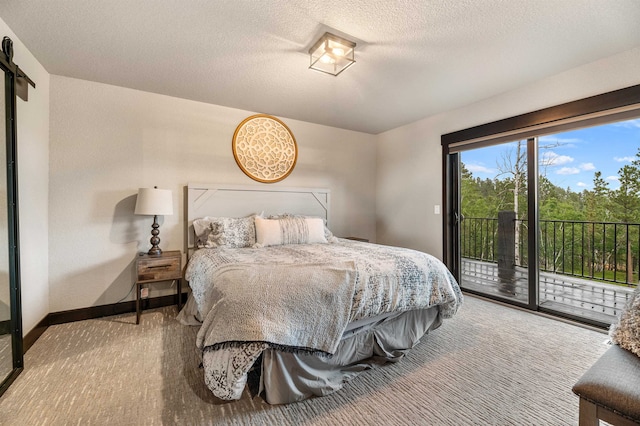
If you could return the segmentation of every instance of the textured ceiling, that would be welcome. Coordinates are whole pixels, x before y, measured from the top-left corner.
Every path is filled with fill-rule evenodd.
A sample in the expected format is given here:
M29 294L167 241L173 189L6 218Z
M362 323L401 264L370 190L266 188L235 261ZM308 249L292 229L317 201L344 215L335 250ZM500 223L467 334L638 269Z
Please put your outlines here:
M428 116L475 102L580 65L640 46L640 0L182 0L120 0L98 1L74 0L1 0L0 16L50 73L147 91L375 134ZM336 78L309 70L308 48L327 28L349 36L357 42L356 64Z

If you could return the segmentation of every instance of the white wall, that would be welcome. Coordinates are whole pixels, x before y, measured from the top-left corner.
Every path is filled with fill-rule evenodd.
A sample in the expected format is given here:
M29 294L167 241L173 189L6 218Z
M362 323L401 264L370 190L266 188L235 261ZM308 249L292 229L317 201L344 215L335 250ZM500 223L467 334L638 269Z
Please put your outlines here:
M0 36L10 36L14 45L14 61L36 84L36 89L30 87L28 103L17 99L18 176L20 240L21 282L23 333L27 333L49 313L48 256L48 208L49 118L49 90L50 78L49 74L0 18Z
M162 218L160 230L161 248L183 250L183 187L190 182L264 185L249 179L236 165L231 148L231 141L236 126L253 112L245 111L53 75L51 81L49 235L51 312L115 303L122 299L134 299L128 294L133 282L133 261L137 252L148 250L152 218L133 216L137 188L156 186L173 190L175 215ZM375 136L281 118L291 129L298 143L299 153L297 165L290 176L275 185L291 187L326 187L332 191L331 227L336 235L354 235L375 239ZM151 297L176 291L163 284L152 287Z
M403 246L426 251L442 258L442 215L434 215L434 205L442 205L442 164L441 135L466 128L630 86L640 84L640 47L632 50L573 69L490 99L455 110L429 117L378 135L378 156L376 182L377 241L381 243Z

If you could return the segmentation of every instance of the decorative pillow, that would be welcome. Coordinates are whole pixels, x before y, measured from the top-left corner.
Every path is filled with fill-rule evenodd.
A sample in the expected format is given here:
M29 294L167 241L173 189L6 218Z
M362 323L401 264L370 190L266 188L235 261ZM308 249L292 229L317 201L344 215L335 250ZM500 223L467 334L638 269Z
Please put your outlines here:
M220 217L207 217L194 220L193 224L196 237L196 246L199 248L213 248L223 246L234 248L252 247L256 243L255 234L255 224L254 219L256 215L240 218Z
M640 284L634 292L621 314L617 323L612 324L609 333L612 342L619 345L621 347L630 351L640 357Z
M334 236L332 232L328 228L324 222L324 219L322 219L324 228L324 236L328 243L333 243L338 242L338 238ZM271 215L266 218L268 219L272 219L289 218L293 217L306 218L318 218L313 216L295 215L293 214L286 213L279 215ZM264 212L262 212L261 217L264 217Z
M263 247L276 245L293 244L324 243L328 242L325 236L325 232L324 221L320 218L284 215L274 219L267 219L256 217L255 222L256 238L257 242L255 247Z
M222 221L215 219L217 218L204 217L206 218L197 219L193 221L195 237L195 245L199 248L214 248L225 244Z

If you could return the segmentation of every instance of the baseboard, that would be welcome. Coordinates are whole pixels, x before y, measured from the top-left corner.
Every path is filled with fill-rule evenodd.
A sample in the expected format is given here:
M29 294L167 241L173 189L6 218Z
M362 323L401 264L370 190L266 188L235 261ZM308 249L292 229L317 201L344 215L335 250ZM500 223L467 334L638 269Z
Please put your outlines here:
M50 313L42 320L28 333L23 337L23 347L25 353L37 340L46 330L49 326L53 325L66 323L128 313L136 311L136 305L135 301L128 301L115 304L103 305L71 310ZM142 300L142 305L143 309L150 309L173 305L177 302L175 294L146 299ZM187 294L182 294L183 298Z
M49 325L49 320L47 315L29 332L23 337L23 353L26 353L40 336L45 332Z

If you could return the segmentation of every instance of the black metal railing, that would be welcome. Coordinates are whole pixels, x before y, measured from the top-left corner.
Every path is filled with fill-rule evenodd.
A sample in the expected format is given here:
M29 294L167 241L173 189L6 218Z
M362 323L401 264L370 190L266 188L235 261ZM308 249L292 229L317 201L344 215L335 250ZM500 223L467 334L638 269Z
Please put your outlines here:
M627 223L551 220L540 220L539 251L539 268L543 271L632 286L636 286L639 278L640 264L640 223ZM461 255L465 258L497 263L498 255L498 218L483 218L465 217L461 223ZM526 267L528 260L527 246L528 236L528 225L526 220L516 220L513 244L509 247L515 247L515 265Z

